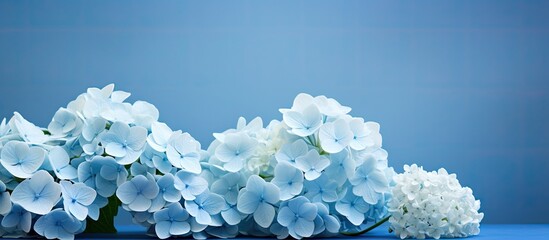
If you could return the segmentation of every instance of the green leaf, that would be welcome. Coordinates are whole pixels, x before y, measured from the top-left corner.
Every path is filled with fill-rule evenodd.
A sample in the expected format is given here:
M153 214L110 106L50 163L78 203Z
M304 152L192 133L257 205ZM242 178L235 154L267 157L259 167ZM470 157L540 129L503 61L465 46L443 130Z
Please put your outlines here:
M96 221L88 217L86 220L86 228L84 233L116 233L117 231L114 225L114 218L118 213L118 209L121 204L120 200L114 195L108 198L108 204L104 207L100 209L99 219Z

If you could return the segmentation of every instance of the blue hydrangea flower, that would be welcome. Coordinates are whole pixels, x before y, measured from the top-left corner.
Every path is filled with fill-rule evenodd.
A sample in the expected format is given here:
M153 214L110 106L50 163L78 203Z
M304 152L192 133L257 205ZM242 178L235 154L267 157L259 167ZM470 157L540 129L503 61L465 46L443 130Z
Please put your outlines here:
M305 181L305 187L306 191L305 196L314 202L327 202L325 203L335 202L338 198L337 190L338 186L336 182L326 175L321 175L320 177L312 181Z
M149 167L154 168L160 171L161 173L166 174L170 173L174 168L172 164L167 157L167 155L163 152L159 152L155 150L149 146L146 146L144 151L140 158L140 161L145 164Z
M48 172L41 170L34 174L31 178L25 180L16 187L12 193L12 202L20 205L28 211L37 214L43 215L51 211L51 210L60 198L61 188L59 184L55 183L53 178Z
M331 163L329 167L325 169L324 175L328 175L332 179L337 182L339 186L343 185L348 179L354 176L356 165L355 160L351 156L348 150L345 149L337 153L330 154L330 159Z
M89 119L86 119L86 121L84 124L82 131L82 136L85 141L90 142L97 138L100 134L104 132L107 124L106 120L102 118L93 118Z
M290 128L289 132L298 136L302 137L306 137L311 135L317 131L321 127L322 123L322 116L317 106L312 104L306 107L301 111L288 110L283 113L283 122Z
M132 106L132 111L131 111L134 122L135 125L145 127L143 128L150 129L152 124L153 123L157 121L158 121L159 116L159 112L157 108L152 104L149 103L145 101L136 101Z
M301 156L305 155L308 151L308 147L307 143L303 140L299 139L293 142L284 144L281 148L275 155L276 160L279 162L288 162L294 165L295 165L296 159Z
M34 226L34 230L40 235L50 239L56 238L62 240L73 240L75 235L80 231L82 227L82 223L75 218L71 216L66 212L60 209L55 209L55 210L45 215L40 217L36 222Z
M59 179L66 180L77 179L77 169L70 164L70 160L69 156L65 150L61 147L56 146L51 149L48 155L48 158L54 172Z
M244 133L228 133L225 137L223 143L217 147L215 151L215 155L220 161L224 163L224 168L228 171L232 172L236 172L242 169L244 161L252 156L255 152L258 142Z
M79 135L82 129L82 121L75 114L64 108L60 108L55 114L52 120L48 126L48 129L51 134L54 135L66 137L74 137Z
M220 213L226 205L225 204L225 200L220 196L214 193L206 192L196 196L195 200L185 200L185 207L191 216L195 217L197 222L200 224L208 225L212 223L212 216Z
M175 236L182 235L189 233L191 229L189 222L189 215L187 211L183 209L180 203L176 201L176 203L171 204L166 208L161 210L154 213L154 219L156 223L155 229L157 236L161 239L165 239L171 236Z
M287 200L301 193L303 186L303 172L290 164L286 162L279 162L275 168L274 173L274 177L271 182L280 188L280 200Z
M278 187L272 183L267 182L255 174L249 177L245 188L241 189L238 196L237 209L244 214L253 214L253 217L256 223L260 225L261 227L266 228L270 226L275 216L275 209L273 205L280 201L280 191Z
M355 195L363 197L366 202L370 204L376 204L380 198L380 193L389 191L389 184L384 172L377 168L377 161L374 157L370 155L364 161L362 165L357 168L355 175L352 178L348 179L353 186L353 192Z
M130 210L134 211L145 211L151 207L152 200L156 198L159 192L159 188L154 179L150 179L142 175L139 175L128 181L119 186L115 193L122 203L127 205Z
M338 119L333 122L326 123L320 128L319 135L320 142L323 150L329 153L335 153L339 152L349 145L349 144L353 138L353 134L349 128L348 123L343 119Z
M316 205L312 203L305 197L300 196L293 199L289 200L287 206L281 207L278 215L277 220L282 226L287 227L291 236L297 239L299 239L312 236L315 228L315 225L314 221L317 216L318 210Z
M41 144L49 140L49 137L45 135L41 129L25 119L17 112L15 112L13 118L9 121L13 131L15 130L24 141L31 144Z
M198 174L201 172L200 159L200 143L193 138L190 134L186 133L177 132L172 135L166 149L166 154L168 159L174 167L186 170L190 172Z
M11 209L12 205L10 197L10 193L8 192L5 184L1 181L0 182L0 215L4 215L8 213Z
M3 228L10 229L20 230L27 233L29 232L31 228L32 216L30 212L26 210L18 204L14 204L10 212L6 214L2 220L1 225Z
M349 128L353 134L353 137L349 144L349 145L352 149L357 150L359 151L364 149L368 146L373 145L369 137L370 133L370 130L365 126L364 119L362 118L354 118L349 121Z
M211 191L220 195L224 197L226 201L230 204L236 204L238 196L238 193L241 187L245 185L245 179L238 173L229 173L219 178L219 179L212 183L211 187Z
M122 167L111 157L94 156L90 161L86 161L80 164L77 169L78 175L78 181L83 183L95 190L100 196L108 198L113 195L116 191L118 184L117 185L118 180L124 182L128 172Z
M207 190L208 186L208 182L201 177L189 172L182 170L176 173L176 177L174 182L175 186L181 193L182 197L186 200L193 200L200 194Z
M0 157L0 162L6 170L8 170L12 175L16 177L25 179L31 177L42 165L44 161L45 156L45 152L42 148L38 147L30 147L25 143L18 141L11 141L3 146L2 151Z
M319 177L324 169L326 169L330 165L330 161L327 157L320 155L315 149L311 149L307 154L296 159L296 166L305 173L304 175L306 180L313 180Z
M106 153L114 157L119 164L127 165L132 163L139 158L144 148L147 136L147 131L145 128L138 126L131 127L124 123L120 122L116 122L111 125L109 130L102 138L102 143L104 144Z
M319 202L318 202L313 203L316 205L318 210L318 214L317 218L320 218L322 223L321 226L324 228L318 232L320 232L324 231L324 229L331 233L338 233L341 226L341 225L339 221L336 217L329 214L329 209L323 203ZM316 227L319 224L315 224Z
M166 201L171 203L178 202L181 198L181 193L175 186L175 179L173 175L171 174L167 174L157 179L157 183L159 187L159 195Z
M61 188L64 208L66 212L71 214L77 219L81 221L85 220L88 214L88 206L92 204L95 199L97 194L96 191L82 183L77 183L73 184L67 181L60 181Z
M345 196L345 197L336 202L335 208L337 212L346 217L353 225L357 226L362 224L365 219L365 215L368 211L370 209L370 205L366 202L364 200L361 196L356 196L349 190Z
M151 133L147 138L147 142L152 149L159 152L165 152L169 141L173 133L172 129L164 123L158 122L153 122L151 125Z

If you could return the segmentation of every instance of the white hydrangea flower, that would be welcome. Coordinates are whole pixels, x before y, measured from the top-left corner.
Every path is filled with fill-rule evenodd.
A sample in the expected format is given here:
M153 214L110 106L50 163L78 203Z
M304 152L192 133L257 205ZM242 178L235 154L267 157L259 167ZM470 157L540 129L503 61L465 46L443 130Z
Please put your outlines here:
M437 171L427 172L415 164L411 166L404 165L405 172L394 177L395 185L392 191L393 196L388 205L389 211L393 215L389 220L391 224L390 229L396 233L401 239L410 238L423 239L429 237L438 239L443 238L465 237L473 235L478 235L480 231L479 227L484 214L478 212L480 205L480 201L475 199L470 188L461 186L455 174L448 174L444 167Z

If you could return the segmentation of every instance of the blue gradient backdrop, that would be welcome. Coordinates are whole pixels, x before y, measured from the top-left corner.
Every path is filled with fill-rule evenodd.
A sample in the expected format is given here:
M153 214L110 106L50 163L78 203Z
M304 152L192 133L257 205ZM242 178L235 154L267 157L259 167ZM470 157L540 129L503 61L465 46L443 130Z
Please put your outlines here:
M475 195L481 199L486 223L549 223L549 1L422 1L418 2L366 1L251 1L213 2L77 1L0 1L0 116L9 117L16 110L35 123L45 127L56 110L90 86L101 86L113 82L121 89L133 93L131 100L145 100L157 105L163 120L173 128L188 131L206 146L213 138L211 134L234 126L238 117L281 118L277 108L290 106L294 96L300 92L328 95L353 108L352 114L381 123L385 148L390 152L390 163L400 172L403 164L417 163L431 170L443 167L457 174L462 184L473 188Z

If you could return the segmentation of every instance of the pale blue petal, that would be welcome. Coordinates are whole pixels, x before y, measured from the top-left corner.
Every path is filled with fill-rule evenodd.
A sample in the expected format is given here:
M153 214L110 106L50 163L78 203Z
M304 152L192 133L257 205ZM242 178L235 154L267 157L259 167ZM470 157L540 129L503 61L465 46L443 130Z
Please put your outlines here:
M181 235L189 233L191 229L190 224L187 222L177 222L173 224L172 223L170 230L169 230L171 235L178 236L176 235Z
M157 236L161 239L165 239L170 237L171 236L170 231L170 229L172 225L172 223L168 221L161 221L163 222L158 222L155 226L155 231Z
M209 225L212 221L210 214L203 210L199 210L197 215L196 217L196 221L200 224Z
M248 191L256 193L262 193L264 190L265 180L264 180L260 177L256 175L253 175L249 177L247 181L246 188Z
M147 130L144 128L140 126L136 126L132 127L126 140L129 147L135 151L143 149L144 146L146 141L147 135Z
M279 188L275 185L271 183L265 183L264 188L263 197L266 202L273 204L277 203L280 199L280 192Z
M261 203L254 212L253 215L254 219L258 225L259 225L264 228L268 228L271 224L274 218L275 214L275 210L273 206L269 204L265 203Z
M150 208L152 203L151 199L149 199L145 197L142 195L137 195L135 199L129 204L128 205L129 208L134 211L145 211Z
M314 230L314 222L305 220L306 219L300 218L294 223L293 229L299 236L304 237L309 237L313 234Z
M225 206L225 200L220 196L216 194L212 193L208 193L208 194L207 198L203 201L203 206L204 210L208 212L209 214L213 215L217 214L221 212Z
M259 201L259 197L256 193L245 190L247 189L242 189L239 194L238 200L237 207L239 211L246 214L250 214L254 212L257 208L260 202Z
M106 153L107 153L112 156L117 157L124 157L127 153L127 148L120 142L110 142L106 144L105 149Z
M301 205L298 211L299 216L309 221L313 221L315 218L317 214L317 207L315 204L309 203L303 203L305 204Z
M224 220L230 225L235 225L239 223L240 223L241 219L242 219L240 213L234 208L230 208L226 210L221 212L221 214Z
M138 190L134 184L130 181L123 184L116 190L116 194L122 203L126 204L130 204L137 196L137 192Z
M291 211L289 207L282 207L278 213L277 220L282 226L288 227L295 219L295 213L292 211Z

